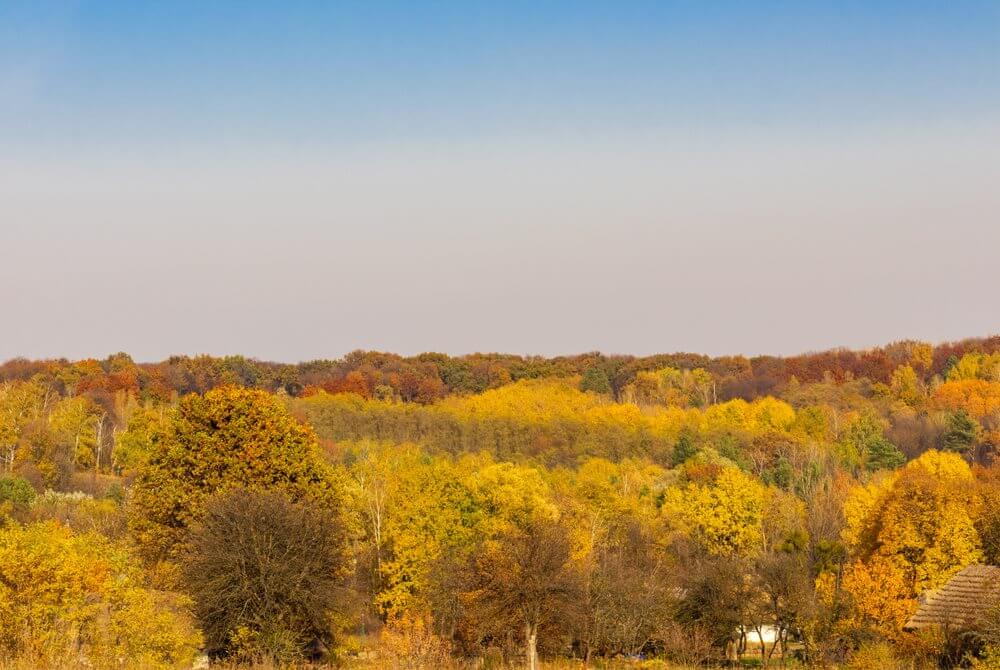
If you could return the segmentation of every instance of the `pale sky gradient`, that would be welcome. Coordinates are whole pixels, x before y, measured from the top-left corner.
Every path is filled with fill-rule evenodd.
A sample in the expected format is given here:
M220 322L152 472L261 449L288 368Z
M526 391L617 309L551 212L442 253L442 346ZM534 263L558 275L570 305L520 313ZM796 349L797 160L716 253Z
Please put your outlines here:
M234 353L285 361L337 357L357 347L401 352L648 353L678 351L787 354L836 346L866 347L908 337L937 341L1000 332L1000 11L991 3L819 4L795 9L695 3L514 3L496 10L442 2L423 12L405 4L215 3L61 3L0 3L0 357L101 356L122 349L145 361L177 353Z

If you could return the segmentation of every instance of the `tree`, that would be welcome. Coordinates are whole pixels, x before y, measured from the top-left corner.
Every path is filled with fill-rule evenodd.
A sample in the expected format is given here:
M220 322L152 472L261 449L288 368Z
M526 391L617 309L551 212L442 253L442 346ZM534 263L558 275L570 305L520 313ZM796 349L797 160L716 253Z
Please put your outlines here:
M148 463L142 468L134 486L130 509L130 526L144 555L151 559L174 559L184 541L188 527L202 517L206 499L211 495L239 487L262 491L279 490L295 502L308 500L331 509L339 509L340 487L331 469L322 462L313 432L293 419L278 399L263 391L225 387L210 391L203 396L187 395L169 418L163 431L154 442Z
M3 517L12 513L23 513L37 497L34 489L24 478L16 477L0 476L0 523Z
M587 614L584 634L587 658L593 651L609 657L617 655L634 656L643 650L654 636L659 625L673 614L676 603L676 590L671 588L673 575L668 571L667 559L656 545L654 538L647 535L635 521L623 520L625 527L615 531L613 538L597 547L592 558L588 577Z
M496 634L521 628L528 670L537 670L539 630L544 626L563 623L577 614L582 593L579 575L570 560L570 542L567 530L556 521L537 519L528 522L525 526L504 532L494 541L487 541L473 561L468 599L482 630Z
M917 604L912 589L904 572L897 563L877 555L863 561L856 561L848 566L843 573L841 588L847 597L850 615L842 624L846 631L857 639L900 639L903 626L916 609ZM824 597L831 598L835 587L833 576L825 572L817 588Z
M750 621L761 645L762 664L766 667L776 649L780 647L783 659L786 652L789 635L802 628L812 614L814 607L814 590L806 555L797 551L770 551L757 559L753 566L753 575L758 597L753 600L750 610ZM770 649L766 648L763 632L764 626L772 626L776 633L776 638Z
M893 397L907 405L914 407L918 405L924 400L926 393L924 388L914 369L911 365L901 365L894 371L890 382L890 387Z
M866 469L870 471L897 467L905 462L905 458L898 448L885 438L882 421L873 411L866 411L850 424L845 432L842 442L846 450L846 460L850 463L854 462L863 464Z
M759 481L732 466L722 466L708 482L689 481L685 484L668 489L664 495L663 510L668 522L678 531L694 540L712 555L737 554L748 555L762 551L765 543L763 524L768 491Z
M257 493L245 489L233 489L206 502L203 519L194 527L183 560L184 582L196 604L195 610L206 637L207 647L213 655L230 655L253 660L264 658L285 662L303 657L331 642L331 616L343 599L341 585L348 564L345 549L345 530L334 512L304 503L292 503L280 491Z
M675 467L682 465L689 459L698 453L698 448L695 442L695 439L691 431L687 430L681 432L674 447L672 458L672 465Z
M976 442L980 432L980 426L975 420L971 418L965 410L961 409L948 416L946 431L943 436L943 444L946 450L967 454Z
M733 555L703 555L686 556L685 565L683 597L676 616L680 624L692 629L702 629L709 634L713 646L723 650L737 638L738 651L746 644L741 632L749 620L752 608L756 607L759 596L756 586L747 578L751 568L745 558Z
M929 451L898 471L867 486L854 489L844 506L846 525L844 536L856 557L870 566L874 556L889 561L893 569L904 575L909 597L916 597L928 589L937 588L964 566L982 560L981 542L973 522L977 500L974 479L968 465L957 454Z

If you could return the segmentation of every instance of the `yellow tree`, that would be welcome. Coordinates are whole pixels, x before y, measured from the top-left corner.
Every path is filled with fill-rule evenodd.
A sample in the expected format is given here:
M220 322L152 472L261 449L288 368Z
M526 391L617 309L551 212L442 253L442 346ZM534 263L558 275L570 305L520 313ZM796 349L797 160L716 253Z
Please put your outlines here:
M690 480L683 484L667 489L663 504L663 511L673 528L694 540L711 554L722 555L728 554L751 555L763 551L765 544L764 523L768 489L756 479L731 466L717 466L709 469L709 475L706 481Z
M432 567L448 551L466 546L471 542L473 521L470 516L471 496L459 473L449 459L424 457L413 445L399 445L394 453L370 454L375 462L352 468L355 481L367 476L368 490L364 497L370 537L373 542L377 540L380 554L378 571L380 580L374 599L382 612L390 617L397 617L409 612L426 610ZM385 493L379 493L378 478L385 476Z
M63 399L57 403L49 415L49 424L56 440L64 444L71 450L75 464L79 467L90 467L96 465L99 452L98 435L98 425L103 413L92 401L82 395Z
M861 561L870 562L876 558L887 561L905 576L909 597L915 597L928 589L937 588L964 566L982 560L981 542L974 524L976 513L975 481L968 465L958 455L931 450L900 470L866 487L858 487L845 502L846 526L844 536L854 555Z
M901 636L903 626L916 609L916 601L913 597L905 575L892 561L880 556L876 556L867 561L854 561L844 569L840 586L847 599L850 615L839 624L848 632L858 635L874 634L882 638L897 639ZM829 606L833 606L836 595L836 579L832 573L826 572L821 575L817 581L816 589L819 600Z
M916 372L912 366L904 365L896 368L891 377L890 388L893 397L905 404L912 407L918 406L926 396L926 391Z

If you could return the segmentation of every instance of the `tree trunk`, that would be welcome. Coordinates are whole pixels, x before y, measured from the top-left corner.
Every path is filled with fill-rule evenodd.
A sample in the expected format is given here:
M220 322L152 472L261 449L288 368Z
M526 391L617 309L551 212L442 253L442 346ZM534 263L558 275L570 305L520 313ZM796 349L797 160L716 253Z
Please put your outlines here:
M538 670L537 645L537 626L532 624L526 624L525 629L525 638L528 666L528 670Z

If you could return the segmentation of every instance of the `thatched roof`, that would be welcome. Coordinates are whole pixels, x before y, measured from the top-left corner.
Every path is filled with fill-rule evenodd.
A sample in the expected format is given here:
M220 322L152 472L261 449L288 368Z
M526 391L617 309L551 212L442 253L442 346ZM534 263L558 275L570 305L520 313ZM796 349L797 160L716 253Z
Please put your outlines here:
M959 629L968 629L976 627L985 613L1000 602L1000 566L978 565L970 565L963 569L940 588L926 593L921 599L921 603L917 611L906 624L905 629L914 630L937 626Z

